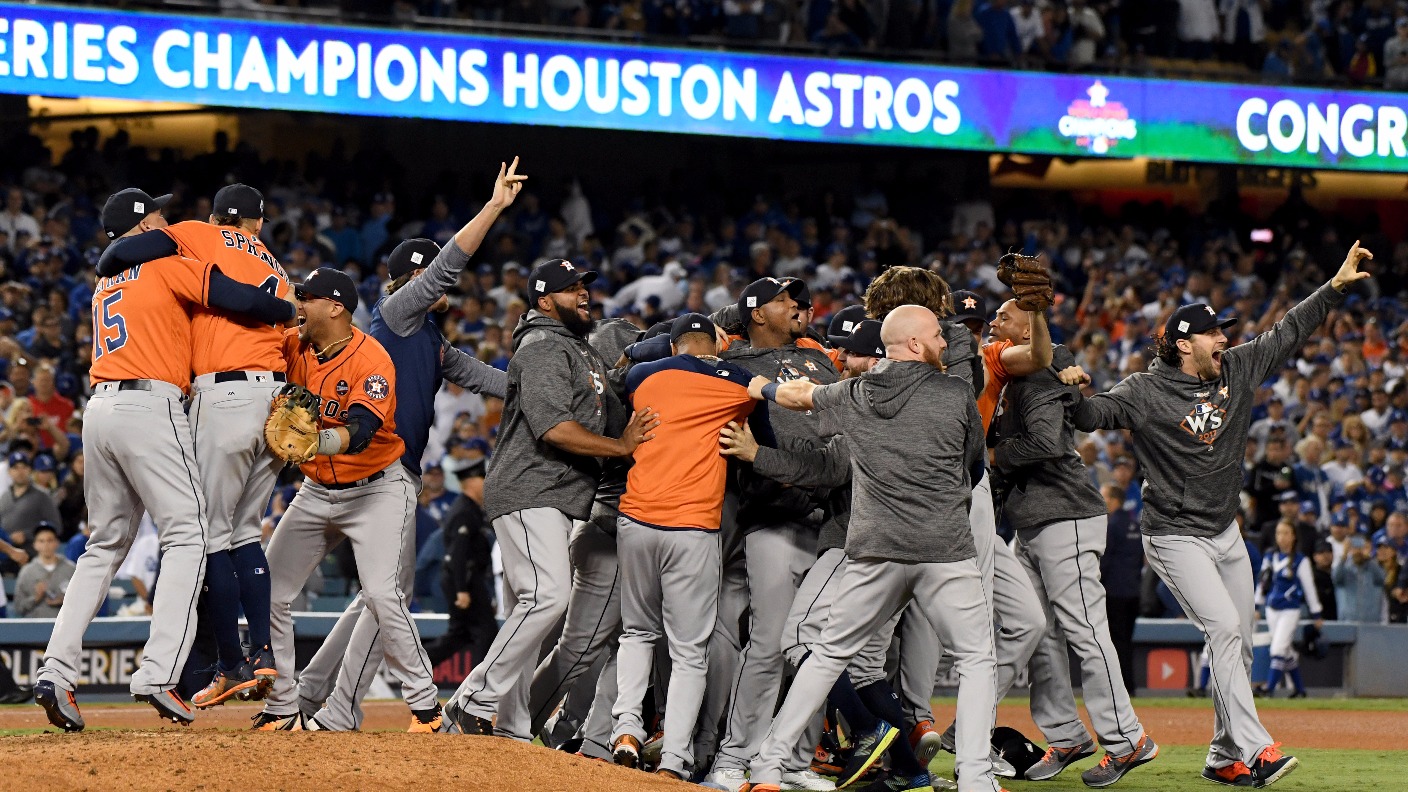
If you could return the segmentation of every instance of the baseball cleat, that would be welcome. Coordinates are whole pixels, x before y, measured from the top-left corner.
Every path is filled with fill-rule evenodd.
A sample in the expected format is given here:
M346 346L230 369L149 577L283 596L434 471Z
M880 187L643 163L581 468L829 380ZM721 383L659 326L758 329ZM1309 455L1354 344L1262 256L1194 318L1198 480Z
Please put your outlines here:
M664 778L677 781L687 781L687 779L680 773L670 769L662 768L655 771L655 774Z
M1280 743L1274 743L1261 751L1250 768L1255 787L1260 788L1268 786L1293 771L1299 765L1299 761L1293 756L1283 754L1279 749Z
M881 719L872 731L855 735L855 751L842 774L838 777L836 787L841 788L854 783L880 759L893 741L899 734L899 730Z
M240 694L252 691L262 683L250 673L247 660L231 673L217 672L211 683L192 697L191 702L198 710L221 705L231 698L237 697L244 701L248 697Z
M408 733L438 733L443 727L442 707L437 703L433 709L425 710L413 710L411 723L407 730Z
M1243 762L1238 761L1220 768L1214 768L1206 765L1201 772L1201 776L1205 779L1222 785L1242 787L1252 787L1256 786L1250 769Z
M734 768L722 768L709 773L702 786L727 792L741 792L747 785L747 774L744 769Z
M924 720L916 724L909 737L910 744L921 766L926 768L940 749L941 736L934 728L932 720Z
M745 783L739 788L738 792L781 792L781 788L777 785L761 783L756 784L750 783Z
M252 717L253 724L250 730L267 731L304 731L304 718L300 712L292 715L277 715L266 712L261 712Z
M802 770L800 771L786 771L782 773L781 789L787 792L833 792L836 788L836 784L829 779L825 778L810 770Z
M247 660L245 666L249 675L259 683L247 696L242 694L241 699L252 700L263 700L267 695L278 675L274 654L268 645L253 652Z
M494 727L492 721L466 712L452 701L444 706L442 713L442 724L444 733L486 736L494 736Z
M1091 740L1080 745L1071 747L1062 747L1050 746L1041 759L1027 770L1025 776L1028 781L1045 781L1056 777L1067 767L1077 761L1095 755L1095 745Z
M658 767L662 759L663 747L663 731L657 731L640 746L639 760L642 765Z
M858 792L933 792L934 788L929 772L923 772L911 777L906 777L891 773L878 780L859 788Z
M36 703L43 708L51 724L66 732L78 732L84 730L85 724L78 707L73 691L66 690L48 681L42 681L35 684L34 695Z
M635 768L640 762L640 743L638 739L630 735L622 735L613 742L612 749L613 761L617 764L629 768Z
M318 722L316 716L305 716L303 719L303 729L306 731L322 731L327 732L333 730Z
M188 725L194 721L195 713L186 702L182 700L175 688L172 688L153 694L133 694L136 701L149 703L156 711L160 718L174 724Z
M1159 746L1145 732L1133 750L1121 756L1115 756L1107 751L1097 766L1082 773L1082 780L1085 785L1094 788L1103 788L1114 784L1131 770L1156 758L1159 752Z

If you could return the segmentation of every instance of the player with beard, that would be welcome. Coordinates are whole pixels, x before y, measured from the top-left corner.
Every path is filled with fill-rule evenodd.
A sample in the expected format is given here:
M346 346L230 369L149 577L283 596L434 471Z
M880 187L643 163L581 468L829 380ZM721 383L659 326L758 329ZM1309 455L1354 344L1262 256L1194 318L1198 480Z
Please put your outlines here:
M629 457L640 443L651 440L658 418L646 405L631 417L619 439L603 435L614 413L625 409L607 383L610 367L585 339L592 327L588 286L598 274L558 258L539 265L528 279L532 308L514 331L507 392L496 449L485 483L485 511L501 547L505 580L517 601L487 654L457 691L446 712L447 728L469 734L492 734L530 741L528 688L544 642L565 615L572 576L568 544L574 521L588 520L601 474L601 458Z
M1285 314L1273 328L1245 344L1232 347L1223 331L1237 320L1220 320L1211 305L1185 305L1170 315L1148 371L1129 376L1108 392L1082 399L1072 419L1079 430L1129 429L1134 455L1145 477L1141 526L1146 559L1208 641L1216 727L1202 776L1224 784L1267 786L1294 769L1299 760L1281 752L1258 717L1251 687L1252 637L1255 615L1253 570L1235 518L1243 482L1243 463L1256 390L1261 383L1278 372L1343 300L1350 285L1370 275L1359 270L1360 261L1374 257L1355 242L1334 278Z

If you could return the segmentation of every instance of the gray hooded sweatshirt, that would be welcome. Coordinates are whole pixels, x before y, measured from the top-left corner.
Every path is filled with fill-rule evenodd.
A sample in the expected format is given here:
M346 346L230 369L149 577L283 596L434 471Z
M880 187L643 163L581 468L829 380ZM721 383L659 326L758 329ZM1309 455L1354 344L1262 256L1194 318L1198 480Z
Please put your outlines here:
M588 520L602 469L597 458L570 454L542 440L543 435L562 422L576 421L593 433L605 435L624 409L609 385L609 367L596 350L557 321L533 309L520 322L513 334L514 354L509 365L507 391L496 447L485 481L485 510L488 521L521 509L554 508L577 520Z
M1106 515L1106 506L1075 449L1075 431L1067 416L1079 399L1077 390L1060 382L1055 372L1075 364L1073 355L1065 346L1055 346L1052 366L1028 376L1014 379L1004 388L1001 409L995 419L994 490L1002 500L1002 513L1014 530L1036 529L1052 523Z
M1224 351L1220 379L1206 382L1154 359L1148 371L1131 375L1108 392L1083 399L1073 415L1074 424L1079 430L1131 429L1134 455L1144 475L1142 530L1147 535L1217 536L1227 529L1236 515L1243 478L1242 468L1256 388L1275 373L1324 321L1329 311L1345 298L1327 284L1289 311L1272 329L1245 344Z
M969 385L922 362L883 360L862 376L814 389L813 402L826 434L844 433L851 459L852 502L845 549L849 558L918 563L948 563L976 557L969 519L972 486L969 470L980 468L985 449L982 425Z

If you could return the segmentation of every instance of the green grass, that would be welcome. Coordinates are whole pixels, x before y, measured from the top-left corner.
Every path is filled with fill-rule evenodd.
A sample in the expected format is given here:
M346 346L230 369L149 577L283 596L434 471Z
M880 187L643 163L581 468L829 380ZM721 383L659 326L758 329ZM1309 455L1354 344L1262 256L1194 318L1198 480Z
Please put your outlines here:
M1404 788L1403 767L1404 752L1324 749L1298 749L1294 753L1301 763L1298 769L1273 785L1276 792L1294 792L1298 790L1325 792L1352 789L1396 790ZM1205 780L1199 775L1206 759L1206 747L1161 746L1159 757L1153 762L1136 769L1111 789L1121 792L1210 792L1220 787ZM1080 780L1080 773L1096 764L1096 757L1078 763L1053 780L1041 782L1002 780L1003 787L1013 792L1072 792L1088 790ZM941 752L931 765L931 770L952 779L953 757Z
M1284 698L1256 698L1256 707L1260 709L1322 711L1328 710L1343 711L1408 712L1408 698L1307 698L1295 700ZM1135 698L1133 702L1136 709L1187 708L1212 709L1211 699L1205 698L1194 699L1181 696L1173 697L1146 697ZM956 704L956 700L950 696L932 699L934 707L952 709ZM1003 704L1024 707L1028 706L1028 698L1010 696L1003 700ZM1077 703L1083 709L1083 701L1078 698Z

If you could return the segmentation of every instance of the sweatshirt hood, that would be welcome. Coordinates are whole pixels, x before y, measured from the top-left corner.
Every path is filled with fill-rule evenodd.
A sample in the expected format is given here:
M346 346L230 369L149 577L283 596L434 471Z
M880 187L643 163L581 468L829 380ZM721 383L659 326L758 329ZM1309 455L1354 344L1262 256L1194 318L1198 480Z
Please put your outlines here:
M904 407L919 387L930 378L944 376L936 369L923 361L894 361L886 359L880 361L869 371L862 375L866 396L871 407L880 418L890 419L897 415Z
M1169 365L1159 358L1155 358L1151 363L1148 370L1159 377L1183 384L1202 385L1209 382L1195 376L1186 374L1179 369Z
M539 312L535 309L530 311L522 317L512 333L512 348L516 352L527 334L534 330L541 330L575 340L581 340L571 332L559 321Z

